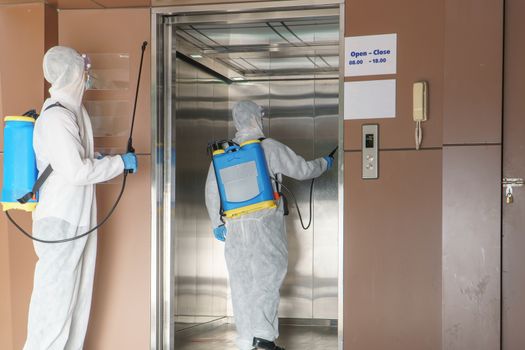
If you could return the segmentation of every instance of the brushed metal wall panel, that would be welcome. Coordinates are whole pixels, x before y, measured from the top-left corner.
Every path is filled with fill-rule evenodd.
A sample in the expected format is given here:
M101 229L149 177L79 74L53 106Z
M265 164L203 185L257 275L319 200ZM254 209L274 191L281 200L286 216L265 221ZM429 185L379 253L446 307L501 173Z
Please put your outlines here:
M380 153L380 172L382 176L377 180L362 180L361 175L361 152L347 152L345 156L345 229L344 284L345 294L344 317L344 337L345 349L373 349L406 350L410 349L441 350L441 218L441 180L442 150L419 151L384 151Z
M191 142L196 135L196 130L191 124L191 117L196 112L197 80L198 71L180 61L176 61L176 88L175 92L176 106L175 114L176 126L176 184L174 233L175 237L175 269L176 273L175 280L176 297L175 310L175 315L195 315L197 306L197 255L195 219L192 215L192 195L196 195L190 189L192 181L191 167L192 166L190 149L185 142Z
M179 62L176 91L177 107L176 117L177 131L177 191L175 209L176 242L178 255L176 264L177 316L219 315L228 290L213 288L213 284L217 282L216 270L218 265L224 266L222 247L210 241L210 229L203 197L194 197L202 175L207 172L209 163L204 166L197 143L204 146L209 140L236 136L231 117L231 107L240 100L252 100L264 108L266 115L263 122L265 134L286 144L307 160L328 154L338 143L338 106L339 80L314 80L309 76L304 79L282 80L235 81L224 89L225 85L209 83L212 78L185 63ZM282 296L280 316L295 318L337 318L338 298L338 219L337 172L333 172L319 180L316 187L313 224L306 232L301 228L295 208L291 207L291 214L286 220L289 243L289 272L281 291ZM296 193L304 219L308 221L309 183L285 179L286 184ZM271 54L260 69L269 71L282 63L280 58ZM243 41L237 31L229 33L232 38L247 45L254 36L247 32ZM323 39L338 32L315 33L305 24L304 33L313 37L320 35ZM219 29L224 33L221 38L229 42L228 27ZM221 104L221 117L213 116L219 100ZM258 40L266 41L265 33ZM228 306L227 313L230 317L232 310ZM328 63L315 63L313 58L311 65ZM180 154L184 150L188 150L188 154ZM218 253L221 260L215 258ZM219 119L223 124L216 124ZM205 311L214 310L212 314Z
M175 215L176 257L176 316L224 316L226 312L226 272L222 244L214 239L204 200L204 190L210 159L206 151L206 144L214 139L227 137L227 111L228 91L224 83L214 80L207 74L177 59L176 71L177 75L175 96L176 102L175 120L176 124L176 192Z
M194 131L184 137L192 136L191 140L179 140L186 144L181 147L188 147L188 157L178 164L188 162L190 178L179 183L186 188L190 187L192 197L190 202L185 203L191 205L195 220L197 271L197 276L204 278L197 283L197 315L210 315L213 308L213 287L214 283L213 267L214 263L212 251L215 244L208 221L208 214L205 206L201 205L204 201L203 188L206 181L207 172L202 173L201 169L207 169L211 160L206 152L204 138L214 137L211 130L201 126L199 120L207 117L213 119L213 102L214 94L213 83L205 81L210 77L205 73L198 71L197 76L197 100L195 113L191 117L191 127L181 125L180 131L186 133L188 129ZM182 134L178 133L179 139Z
M290 207L291 214L286 220L286 224L289 242L289 264L287 277L282 289L281 307L279 313L280 317L305 318L337 318L337 279L338 273L337 234L338 226L337 175L335 171L316 181L314 201L314 218L312 226L307 232L302 229L294 207ZM337 143L338 82L329 80L307 80L303 81L292 81L235 83L230 86L230 105L242 99L253 100L265 108L264 130L267 137L272 137L286 144L303 157L310 159L328 154ZM309 183L286 179L284 183L295 192L304 218L308 221ZM233 136L232 128L229 136Z
M270 86L270 130L268 136L285 144L306 159L314 159L315 132L314 128L315 120L314 81L302 81L298 82L272 82ZM280 317L303 318L312 318L313 282L313 226L305 231L300 225L297 211L291 206L289 215L286 219L289 257L288 262L288 273L281 290L281 303L279 313ZM309 181L299 182L289 178L283 178L284 184L294 192L303 213L304 220L308 220L309 188Z
M339 256L337 252L338 243L339 221L338 213L339 209L337 159L336 158L332 169L316 180L315 186L314 207L315 216L313 226L314 235L313 240L313 318L328 319L338 319L338 272ZM314 135L315 139L314 150L314 157L320 157L329 154L338 142L339 116L339 79L323 80L314 81L315 99Z
M446 350L462 350L466 349L489 350L499 349L500 344L501 260L501 210L500 206L501 186L501 146L463 146L461 147L446 147L443 151L443 345Z

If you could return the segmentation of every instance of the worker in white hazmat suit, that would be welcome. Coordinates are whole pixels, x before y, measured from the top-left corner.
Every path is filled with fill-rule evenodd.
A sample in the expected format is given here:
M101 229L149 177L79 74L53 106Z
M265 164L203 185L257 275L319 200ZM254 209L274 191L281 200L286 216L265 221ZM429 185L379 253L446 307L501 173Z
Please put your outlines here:
M84 233L97 224L95 184L112 179L122 173L126 169L137 170L137 160L133 153L113 156L95 157L92 126L87 112L81 103L87 83L89 66L84 58L73 49L64 47L53 47L44 55L43 66L45 79L51 84L50 98L45 101L41 115L36 122L34 132L34 146L39 174L50 164L54 170L41 188L39 194L39 203L33 215L33 233L36 238L47 240L57 240L70 238ZM29 308L28 331L24 350L82 350L87 329L92 296L97 246L97 236L95 232L85 237L68 243L48 244L35 242L34 246L38 259L35 270L33 291Z
M233 219L225 219L225 224L221 221L220 210L220 200L216 178L212 163L208 175L205 192L206 204L216 238L225 242L225 257L230 278L234 316L238 334L237 345L240 350L263 349L284 349L275 345L275 340L278 336L278 309L280 297L279 290L286 275L288 261L287 238L285 230L283 203L281 199L276 208L262 210ZM299 180L311 179L319 176L332 166L333 158L327 157L306 161L285 145L275 140L269 138L261 141L270 174L280 180L283 175ZM264 138L262 123L262 108L252 101L241 101L233 107L233 120L237 131L234 142L240 144L246 141Z

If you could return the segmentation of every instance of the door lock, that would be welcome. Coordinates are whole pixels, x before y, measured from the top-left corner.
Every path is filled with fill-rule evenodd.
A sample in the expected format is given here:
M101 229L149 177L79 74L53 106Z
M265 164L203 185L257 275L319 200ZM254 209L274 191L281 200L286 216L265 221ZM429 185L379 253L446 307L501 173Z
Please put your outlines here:
M502 182L502 184L505 189L505 195L506 203L511 205L514 201L513 192L513 188L516 187L521 187L525 185L524 179L520 178L504 178Z

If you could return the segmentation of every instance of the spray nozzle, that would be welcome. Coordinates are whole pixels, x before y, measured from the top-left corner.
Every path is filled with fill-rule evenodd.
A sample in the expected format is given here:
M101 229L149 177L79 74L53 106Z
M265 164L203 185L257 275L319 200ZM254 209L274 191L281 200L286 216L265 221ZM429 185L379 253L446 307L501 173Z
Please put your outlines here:
M329 157L333 158L335 154L338 149L338 146L336 146L329 155Z

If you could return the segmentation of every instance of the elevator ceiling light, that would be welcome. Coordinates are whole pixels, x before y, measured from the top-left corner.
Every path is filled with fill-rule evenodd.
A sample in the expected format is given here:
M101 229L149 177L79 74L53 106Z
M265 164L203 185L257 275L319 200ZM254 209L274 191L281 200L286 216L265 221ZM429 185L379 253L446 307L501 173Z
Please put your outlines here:
M237 81L242 81L246 79L243 77L237 76L239 77L233 77L232 80Z
M200 54L191 54L190 56L192 57L190 58L199 59L204 57Z

